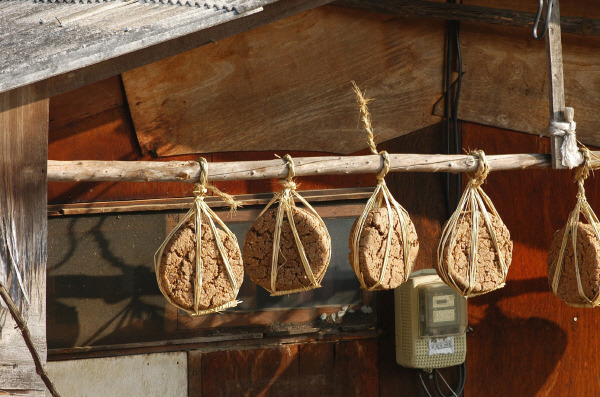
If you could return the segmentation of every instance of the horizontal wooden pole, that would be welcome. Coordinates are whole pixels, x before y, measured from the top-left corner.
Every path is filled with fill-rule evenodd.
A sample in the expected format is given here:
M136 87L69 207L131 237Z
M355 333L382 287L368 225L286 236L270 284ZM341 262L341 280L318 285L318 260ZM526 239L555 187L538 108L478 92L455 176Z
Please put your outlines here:
M501 25L526 28L532 28L535 14L513 10L451 3L414 0L406 0L394 2L379 0L338 0L334 4L362 9L366 9L403 17L417 17L426 18ZM600 20L581 17L560 17L562 32L583 35L591 35L596 36L600 35Z
M176 181L193 183L200 178L200 164L193 161L97 161L93 160L77 161L66 161L48 160L48 181L74 182L95 181L164 182ZM376 174L383 168L383 161L380 155L355 156L300 157L294 159L296 176L371 174ZM478 167L478 158L469 155L390 154L391 172L444 172L455 173L476 171ZM254 180L286 177L288 173L287 167L281 159L274 160L209 163L208 172L209 181ZM507 155L491 155L486 157L492 171L540 168L547 168L551 166L550 154L509 154ZM600 156L600 152L593 153Z

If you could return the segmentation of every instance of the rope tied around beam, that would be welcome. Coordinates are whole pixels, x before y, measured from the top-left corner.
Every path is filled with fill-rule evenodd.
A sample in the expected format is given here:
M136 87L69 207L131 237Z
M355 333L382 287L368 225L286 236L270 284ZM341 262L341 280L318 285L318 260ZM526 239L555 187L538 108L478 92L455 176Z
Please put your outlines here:
M560 122L553 119L550 120L549 129L550 136L560 137L564 138L561 148L562 165L570 169L576 167L582 164L584 160L582 153L581 153L577 144L576 133L576 123L574 120L574 109L570 107L566 107L564 112L565 122Z
M385 178L390 170L390 157L387 151L377 151L370 113L367 105L372 99L366 98L355 82L351 83L359 105L360 117L367 136L368 147L373 154L379 154L382 159L383 165L377 176L377 185L361 214L354 224L350 234L350 262L362 288L369 291L391 289L406 281L412 270L418 249L418 241L415 231L412 240L409 234L409 225L414 232L414 227L407 212L394 198L386 185ZM388 230L385 239L385 249L381 265L377 262L370 265L382 269L377 277L372 277L367 260L361 253L361 239L371 213L370 222L374 222L376 210L382 207L386 209L387 224L383 228ZM397 255L393 258L395 263L403 263L403 268L397 271L401 276L398 280L394 281L391 273L394 273L390 267L392 246L392 242L397 232L394 226L394 211L397 217L400 229L397 238L401 248ZM369 282L366 278L375 278L376 282ZM363 247L363 251L367 248Z
M201 157L198 162L201 169L201 173L198 181L195 186L193 191L194 197L203 200L203 198L208 191L210 191L219 197L229 206L231 211L234 212L241 206L240 202L235 200L234 196L228 194L221 191L216 187L208 182L208 163L205 158Z

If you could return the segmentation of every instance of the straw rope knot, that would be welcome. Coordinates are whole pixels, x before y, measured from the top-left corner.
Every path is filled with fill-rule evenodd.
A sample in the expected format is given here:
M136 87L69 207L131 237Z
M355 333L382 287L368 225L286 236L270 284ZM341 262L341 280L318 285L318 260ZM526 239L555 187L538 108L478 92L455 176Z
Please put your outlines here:
M490 167L488 162L487 162L485 154L483 150L473 150L470 154L478 158L478 169L473 173L469 174L470 180L469 184L476 188L482 185L487 177L490 171Z
M576 132L576 123L574 120L574 109L570 107L566 107L564 112L565 122L561 122L551 119L549 125L549 132L551 136L562 137L564 138L561 148L562 165L570 169L571 169L581 164L584 160L577 145Z
M288 174L285 180L280 180L280 184L282 185L283 189L287 189L295 191L298 185L292 180L295 176L295 166L292 157L287 153L283 158L283 159L288 168Z
M377 176L378 183L382 183L385 184L384 177L389 173L390 169L390 160L389 155L387 151L382 151L379 153L382 157L384 162L383 167Z
M583 163L576 171L574 180L578 183L578 191L577 198L584 198L585 196L584 182L589 176L592 169L591 163L591 159L592 155L590 151L586 146L581 149L581 155L583 159Z
M228 194L221 191L216 187L208 182L208 163L205 158L201 157L198 161L201 169L200 177L194 188L193 193L196 200L203 200L205 195L209 190L219 197L230 207L231 211L235 212L237 208L241 206L239 201L236 201L234 197Z

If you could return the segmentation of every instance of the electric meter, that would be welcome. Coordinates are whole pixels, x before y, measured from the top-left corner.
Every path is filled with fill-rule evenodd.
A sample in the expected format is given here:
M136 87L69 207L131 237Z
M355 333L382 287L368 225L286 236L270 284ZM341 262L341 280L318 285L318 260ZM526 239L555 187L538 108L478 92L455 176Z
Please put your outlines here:
M463 363L466 355L466 341L465 332L467 324L467 307L466 300L443 282L436 273L434 269L427 269L413 273L405 283L395 289L396 333L396 359L399 364L406 367L428 369L447 367Z

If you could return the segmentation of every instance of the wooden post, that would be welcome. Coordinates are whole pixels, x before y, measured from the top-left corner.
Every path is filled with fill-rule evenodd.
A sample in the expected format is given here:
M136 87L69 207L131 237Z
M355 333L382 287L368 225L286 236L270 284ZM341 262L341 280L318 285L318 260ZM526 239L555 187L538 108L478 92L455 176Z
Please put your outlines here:
M28 86L0 94L0 220L8 221L16 239L15 248L8 258L16 256L25 276L29 303L20 297L16 301L28 324L34 345L39 353L42 363L46 363L45 308L45 285L47 246L47 219L46 214L47 196L47 177L48 99L38 100L35 87ZM20 332L7 309L0 307L0 394L35 396L44 396L44 384L36 372L33 360ZM9 278L7 288L13 298L19 295L17 280ZM0 234L0 250L8 251L8 241L5 235ZM0 261L0 266L6 266L6 262Z
M565 122L565 117L564 112L565 108L563 66L561 34L560 17L559 0L553 0L552 10L546 35L547 60L548 74L548 82L549 108L550 118L558 122ZM561 147L563 142L563 137L551 136L552 168L557 169L565 168L562 163Z

